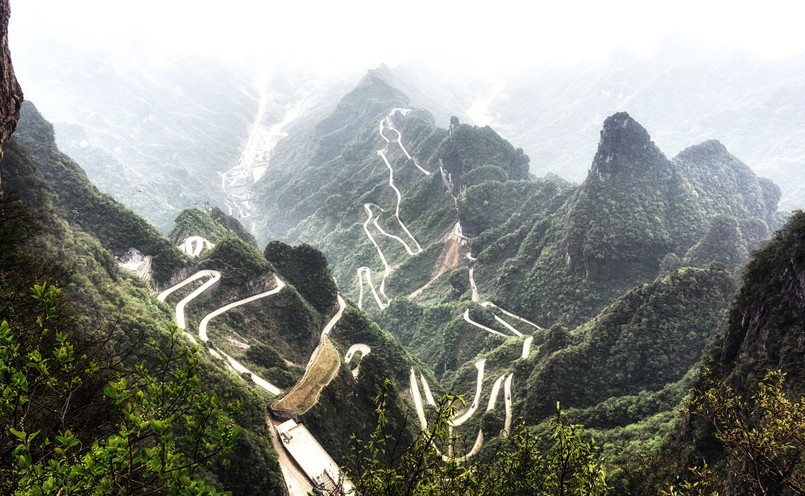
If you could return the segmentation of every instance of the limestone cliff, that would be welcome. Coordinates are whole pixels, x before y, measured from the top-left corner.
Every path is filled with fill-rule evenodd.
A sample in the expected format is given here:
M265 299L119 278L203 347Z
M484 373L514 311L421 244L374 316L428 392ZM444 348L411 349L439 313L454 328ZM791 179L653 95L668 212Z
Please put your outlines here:
M3 147L15 129L19 117L20 107L23 99L23 95L14 73L8 42L8 24L10 16L10 9L9 0L0 0L0 157L2 159ZM0 195L2 195L2 183L0 183Z

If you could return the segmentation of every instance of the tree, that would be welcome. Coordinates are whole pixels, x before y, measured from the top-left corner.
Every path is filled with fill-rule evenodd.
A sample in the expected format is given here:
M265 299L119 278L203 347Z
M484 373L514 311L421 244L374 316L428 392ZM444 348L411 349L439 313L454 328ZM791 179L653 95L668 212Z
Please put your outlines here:
M388 433L385 410L388 394L387 384L376 397L378 425L367 441L353 436L352 456L345 470L359 495L502 495L606 495L611 491L605 480L606 473L597 458L595 445L586 439L581 426L570 424L559 408L550 425L550 440L537 438L521 421L516 422L510 436L484 457L473 457L465 462L445 461L440 447L446 452L451 451L458 456L458 446L462 445L460 438L450 434L449 421L452 417L458 397L446 396L440 400L426 430L421 432L410 446L400 446L401 433Z
M757 393L747 402L729 386L714 378L705 370L706 387L693 392L685 407L686 413L704 420L712 427L714 436L722 445L726 455L725 474L718 474L705 466L693 469L693 483L711 488L716 477L728 482L730 474L744 485L749 493L761 495L774 494L805 494L805 397L793 403L783 391L784 374L779 371L768 371L765 377L758 385ZM669 494L705 494L705 492L689 491L683 488L671 488Z
M34 338L32 346L16 335L6 321L0 323L0 451L0 490L15 494L136 494L156 492L170 494L217 494L216 489L204 481L205 471L226 464L240 431L228 417L238 409L238 404L223 406L217 396L202 390L198 374L198 350L184 347L177 329L172 329L168 345L151 342L158 356L157 364L149 367L139 363L133 370L121 371L97 391L95 378L104 371L116 369L113 365L96 362L83 350L74 346L68 333L60 329L60 291L58 287L45 283L34 286L32 294L41 312L36 319L38 336L28 333L27 338ZM93 435L74 430L86 422L86 410L97 405L100 400L112 415L98 418Z

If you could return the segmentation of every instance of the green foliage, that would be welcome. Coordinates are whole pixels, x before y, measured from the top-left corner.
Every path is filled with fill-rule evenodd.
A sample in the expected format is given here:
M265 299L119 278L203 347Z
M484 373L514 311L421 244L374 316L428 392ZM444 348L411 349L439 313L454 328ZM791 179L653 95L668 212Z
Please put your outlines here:
M319 251L307 244L303 244L293 247L279 241L271 241L264 250L264 256L290 284L294 286L299 292L318 312L326 313L332 309L336 302L338 290L328 266L326 257Z
M226 214L215 206L208 214L199 209L185 209L175 219L174 226L168 237L174 245L178 245L191 236L200 236L212 242L217 243L228 237L236 237L253 246L257 246L255 239L242 225L237 219Z
M499 166L490 164L486 164L479 167L475 168L464 174L462 182L464 186L468 188L472 186L481 184L492 181L503 183L510 179L505 169Z
M237 238L226 238L214 246L201 264L201 268L219 270L226 274L226 284L231 287L242 286L247 282L260 276L264 276L272 271L272 266L254 247Z
M223 406L217 396L203 391L197 374L199 363L196 350L188 350L179 344L181 337L174 329L169 348L157 350L159 366L155 368L139 365L107 383L102 389L107 407L115 411L114 421L96 423L93 436L77 436L73 429L80 427L82 411L93 406L98 394L85 388L106 364L95 362L73 346L68 335L60 330L60 289L47 283L34 286L32 295L40 310L36 322L41 334L32 337L39 342L26 353L20 353L22 344L6 321L0 322L0 376L4 385L0 399L0 416L3 420L0 438L4 460L0 467L0 484L6 491L16 494L44 494L57 490L85 494L130 494L148 491L189 494L217 494L215 487L203 481L206 470L225 465L240 431L228 417L238 409L237 404ZM60 412L56 425L49 423L54 412Z
M799 378L805 377L805 354L801 345L805 339L805 327L801 326L805 318L805 305L800 283L805 277L805 212L797 211L791 217L788 222L763 249L754 252L745 269L742 286L730 311L727 330L719 356L710 356L707 365L741 394L747 393L751 385L750 378L762 376L767 368L779 368L792 379L788 384L792 394L805 394L805 382Z
M705 373L706 382L703 388L695 390L685 406L687 413L704 420L714 429L714 436L722 445L726 454L726 465L719 475L723 479L734 478L740 481L748 492L755 494L805 494L805 397L792 402L783 391L784 375L778 371L769 371L750 400L744 399L729 386ZM678 494L671 490L670 494Z
M94 235L106 249L116 254L122 254L132 247L153 258L152 267L154 281L159 282L166 281L174 271L187 263L187 259L149 224L108 195L102 193L90 183L83 170L67 156L58 151L54 142L52 126L41 117L33 106L27 103L23 107L23 116L14 138L36 164L37 171L41 174L49 189L53 203L67 220ZM4 158L3 167L9 166Z
M234 217L225 213L217 207L213 207L210 212L210 216L219 224L233 232L242 240L250 245L257 246L257 243L254 237L243 225L243 224Z
M482 458L474 457L464 462L442 460L442 453L451 443L456 451L461 444L459 438L450 435L448 427L456 398L447 396L441 399L426 431L422 431L410 445L404 445L397 434L388 427L385 411L387 393L384 389L376 396L378 424L367 440L352 438L352 455L345 469L359 494L422 495L438 494L443 495L603 495L611 492L607 484L605 470L597 459L595 445L586 439L581 426L568 423L560 410L551 422L549 439L538 439L520 422L516 422L512 433L490 454Z
M454 183L458 189L464 184L462 176L474 169L489 164L498 165L505 170L509 178L516 180L523 180L528 178L528 158L520 148L516 150L510 143L502 138L488 126L482 128L466 125L459 125L441 144L438 153L446 171L453 175Z
M21 357L37 348L45 350L56 348L55 334L40 341L41 330L36 320L41 311L30 294L30 287L47 281L62 288L61 304L59 308L60 330L69 335L77 358L115 366L101 367L97 373L85 377L68 402L77 409L62 411L65 399L61 394L46 395L47 389L39 389L40 413L37 418L40 432L37 439L54 439L66 421L72 433L88 447L95 438L111 434L122 413L108 403L103 394L103 387L116 378L115 371L135 370L135 364L142 361L149 371L160 369L157 350L170 349L173 338L168 332L171 314L164 305L159 304L142 284L118 269L113 255L92 236L61 219L36 163L27 150L13 140L6 150L1 168L4 194L0 201L0 321L7 321L18 343ZM265 422L265 399L247 388L242 381L201 354L198 371L206 391L241 402L242 410L234 417L245 434L236 440L230 466L225 469L219 465L196 472L199 477L233 490L235 494L282 494L283 483L267 434ZM143 344L152 340L159 342L157 349Z
M550 414L550 406L557 400L570 407L593 406L612 397L644 394L662 389L668 384L678 381L701 359L702 351L713 335L722 311L727 305L734 289L732 280L723 267L713 266L707 269L682 269L653 283L630 291L592 320L574 331L569 337L572 341L565 346L550 345L558 349L534 368L527 382L527 411L530 419L537 421ZM610 413L622 412L622 418L608 417L607 423L623 424L639 420L635 415L637 410L609 405ZM650 414L657 411L644 403L645 413ZM643 402L636 398L635 406Z
M725 216L715 216L709 223L706 234L694 245L687 251L683 260L684 264L690 266L705 266L714 260L724 264L732 270L743 264L748 257L747 242L742 233L737 218Z
M523 181L519 181L507 183L496 181L488 181L480 184L471 186L459 197L458 206L459 219L461 220L465 235L472 237L477 235L490 228L501 225L518 211L522 210L526 203L533 199L529 198L534 194L538 187L536 183Z

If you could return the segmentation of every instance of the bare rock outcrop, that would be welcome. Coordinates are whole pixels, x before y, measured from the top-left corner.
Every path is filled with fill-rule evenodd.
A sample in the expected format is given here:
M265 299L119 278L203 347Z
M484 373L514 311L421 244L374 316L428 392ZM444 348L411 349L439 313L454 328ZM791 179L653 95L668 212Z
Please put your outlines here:
M8 42L8 26L10 15L10 9L9 0L0 0L0 157L2 159L3 147L15 129L20 115L20 109L23 98L23 93L14 73ZM2 183L0 183L0 197L2 194Z

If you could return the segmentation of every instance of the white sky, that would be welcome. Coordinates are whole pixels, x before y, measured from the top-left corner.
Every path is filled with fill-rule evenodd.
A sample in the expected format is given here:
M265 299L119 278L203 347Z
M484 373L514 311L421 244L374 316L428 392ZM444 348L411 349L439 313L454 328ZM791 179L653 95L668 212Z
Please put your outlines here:
M668 35L744 48L769 57L805 53L805 30L801 28L805 12L805 1L684 0L668 1L636 0L552 1L496 0L481 2L470 0L327 0L12 0L11 50L45 34L61 39L136 52L155 50L169 53L204 54L230 58L261 56L274 60L293 61L330 70L371 68L382 62L393 64L421 55L450 60L461 65L494 69L551 62L575 63L602 58L619 47L646 54Z

